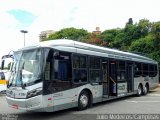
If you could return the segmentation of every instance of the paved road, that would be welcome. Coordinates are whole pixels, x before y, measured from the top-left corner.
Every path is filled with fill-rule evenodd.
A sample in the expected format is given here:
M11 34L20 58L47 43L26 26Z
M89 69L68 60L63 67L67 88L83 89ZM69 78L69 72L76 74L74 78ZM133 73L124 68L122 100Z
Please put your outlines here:
M159 105L160 107L160 93L158 92L151 92L146 96L136 97L132 96L119 99L112 101L111 101L100 103L93 105L93 107L83 111L78 111L74 108L72 109L66 110L50 113L32 113L24 111L15 110L7 107L7 104L5 100L5 96L0 96L0 113L7 114L18 114L18 120L54 120L84 120L88 119L87 120L97 119L97 115L102 114L159 114L160 112ZM95 114L93 115L86 115L87 114ZM84 114L86 114L85 115L81 115ZM4 115L3 115L4 117L6 116Z

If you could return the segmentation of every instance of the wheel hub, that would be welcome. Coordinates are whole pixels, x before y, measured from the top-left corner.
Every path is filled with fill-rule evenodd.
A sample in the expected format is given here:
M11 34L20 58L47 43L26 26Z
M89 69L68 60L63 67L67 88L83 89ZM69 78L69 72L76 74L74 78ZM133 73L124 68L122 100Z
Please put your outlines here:
M86 107L88 103L88 97L84 95L82 95L80 99L80 101L84 108L85 107Z

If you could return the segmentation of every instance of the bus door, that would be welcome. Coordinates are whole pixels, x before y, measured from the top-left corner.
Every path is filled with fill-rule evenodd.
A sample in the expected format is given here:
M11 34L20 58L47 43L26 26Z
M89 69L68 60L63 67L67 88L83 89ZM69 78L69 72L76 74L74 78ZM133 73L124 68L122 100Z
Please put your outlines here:
M108 81L108 62L106 61L102 61L102 78L103 82L102 80L103 84L103 95L106 97L108 97L108 87L109 89L108 84L109 86Z
M53 79L52 81L50 76L51 74L51 63L52 62L48 61L46 63L44 75L43 86L43 97L44 95L43 100L43 107L47 109L44 109L49 112L52 111L53 111L53 106L52 108L53 104L53 99L52 95L53 91L53 87L54 83L53 85Z
M109 96L117 96L117 75L116 62L114 61L109 61Z
M133 63L127 63L127 82L128 92L133 92L133 87L134 89L133 84L134 86L134 82L133 79L134 81L133 76Z
M47 104L48 109L49 108L48 106L59 105L62 103L66 104L72 102L72 93L66 91L68 90L72 87L71 78L71 63L70 54L63 52L55 51L55 52L51 50L48 55L47 62L46 60L45 75L45 79L43 83L44 84L44 88L43 89L44 93L43 93L46 97L43 98L45 99L44 101L45 107ZM52 107L48 110L53 109L57 109L59 108L54 108ZM66 107L65 105L64 107Z

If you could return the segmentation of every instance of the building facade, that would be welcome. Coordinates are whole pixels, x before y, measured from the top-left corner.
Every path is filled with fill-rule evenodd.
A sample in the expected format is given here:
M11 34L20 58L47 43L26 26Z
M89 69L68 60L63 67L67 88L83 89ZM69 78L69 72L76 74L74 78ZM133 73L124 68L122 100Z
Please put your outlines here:
M45 41L49 36L50 35L55 33L57 31L51 30L45 30L47 31L42 31L39 36L39 41L42 42L40 41Z

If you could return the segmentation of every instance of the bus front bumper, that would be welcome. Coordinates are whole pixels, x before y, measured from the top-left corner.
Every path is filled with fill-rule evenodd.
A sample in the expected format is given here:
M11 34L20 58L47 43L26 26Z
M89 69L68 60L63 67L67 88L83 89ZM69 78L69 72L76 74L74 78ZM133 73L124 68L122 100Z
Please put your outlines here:
M6 99L9 107L16 109L24 110L29 111L43 111L42 108L43 108L42 99L42 95L38 95L40 96L31 97L33 98L23 99L19 99L8 97L6 95Z

